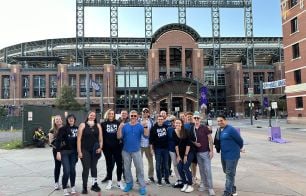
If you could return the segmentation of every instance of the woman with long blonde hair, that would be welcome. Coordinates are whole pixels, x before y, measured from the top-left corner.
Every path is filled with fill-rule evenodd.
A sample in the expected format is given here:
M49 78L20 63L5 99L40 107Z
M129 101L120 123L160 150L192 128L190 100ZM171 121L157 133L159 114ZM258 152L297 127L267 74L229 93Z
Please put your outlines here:
M61 161L57 160L56 155L57 154L56 147L56 137L57 139L59 129L62 127L62 119L60 115L57 115L53 118L52 123L52 127L49 131L48 135L49 139L49 144L52 148L53 156L55 165L54 170L54 178L55 184L54 186L55 190L59 190L60 189L59 180L61 165Z

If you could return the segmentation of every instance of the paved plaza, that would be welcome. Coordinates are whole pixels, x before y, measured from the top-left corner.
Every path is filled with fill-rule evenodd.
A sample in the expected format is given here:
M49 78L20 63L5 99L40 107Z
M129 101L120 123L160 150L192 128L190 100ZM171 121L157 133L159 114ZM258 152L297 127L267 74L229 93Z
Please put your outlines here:
M279 120L277 124L281 127L283 137L289 143L280 144L267 141L268 120L254 120L254 125L250 125L250 119L244 119L242 120L229 120L230 124L241 128L241 134L245 142L245 153L243 153L239 162L236 179L237 191L240 196L283 195L289 196L298 195L306 195L306 158L305 154L306 144L306 125L286 124L285 120ZM45 196L49 195L56 196L63 195L62 190L58 191L53 191L53 159L50 147L42 149L32 148L27 148L19 150L0 150L0 196L14 195L33 196ZM224 175L221 168L220 155L216 153L212 163L213 178L215 190L217 195L222 195L225 179ZM165 186L159 187L155 184L148 184L148 195L154 196L156 195L171 196L188 195L188 193L181 193L180 190ZM87 195L138 195L138 185L134 186L134 190L128 194L125 194L117 188L113 187L111 191L105 191L105 184L100 184L102 191L100 194L91 192ZM98 167L98 176L100 181L105 177L106 169L104 156L99 160ZM77 164L77 175L76 186L78 191L81 191L82 184L81 177L82 167L80 161ZM193 191L190 195L207 195L206 192ZM145 171L147 171L147 162L144 158ZM275 126L275 120L272 120L272 125ZM173 176L169 181L174 182ZM114 173L114 184L116 184L115 177ZM199 185L195 185L196 190ZM214 124L214 131L216 127Z

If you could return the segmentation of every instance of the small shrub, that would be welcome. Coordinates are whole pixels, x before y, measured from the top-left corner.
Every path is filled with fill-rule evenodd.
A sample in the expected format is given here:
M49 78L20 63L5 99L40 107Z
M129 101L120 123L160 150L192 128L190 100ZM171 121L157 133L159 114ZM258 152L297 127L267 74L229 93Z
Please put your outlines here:
M5 142L1 142L0 145L0 149L4 149L8 150L17 149L23 148L22 141L20 140L11 140L13 141Z

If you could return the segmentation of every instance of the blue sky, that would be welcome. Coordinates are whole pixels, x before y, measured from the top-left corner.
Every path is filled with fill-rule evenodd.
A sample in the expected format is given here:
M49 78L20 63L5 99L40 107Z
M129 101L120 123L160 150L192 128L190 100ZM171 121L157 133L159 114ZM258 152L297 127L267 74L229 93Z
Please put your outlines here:
M24 42L46 39L71 37L75 37L75 0L0 0L0 22L1 26L0 35L0 49L12 45ZM254 36L265 37L282 36L280 6L280 0L253 0ZM119 8L119 37L144 37L144 13L143 8ZM105 37L109 36L109 8L85 8L85 36L96 37L100 36ZM232 9L226 8L220 10L221 21L221 36L229 37L244 36L243 9ZM202 36L207 37L211 37L212 33L211 24L211 11L207 8L187 8L187 24L196 30ZM153 8L153 33L159 28L164 25L177 22L177 8Z

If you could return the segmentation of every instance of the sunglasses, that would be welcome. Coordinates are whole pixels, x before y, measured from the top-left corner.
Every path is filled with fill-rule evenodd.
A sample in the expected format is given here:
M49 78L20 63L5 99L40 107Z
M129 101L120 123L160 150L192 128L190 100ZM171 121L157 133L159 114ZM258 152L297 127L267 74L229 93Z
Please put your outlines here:
M157 119L160 120L164 120L162 119Z
M201 118L197 117L194 117L195 120L199 120Z
M138 116L136 115L130 115L130 117L134 118Z

